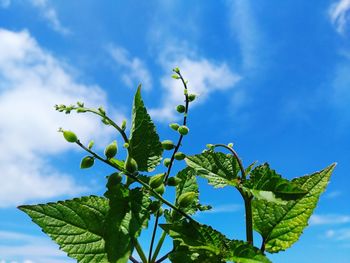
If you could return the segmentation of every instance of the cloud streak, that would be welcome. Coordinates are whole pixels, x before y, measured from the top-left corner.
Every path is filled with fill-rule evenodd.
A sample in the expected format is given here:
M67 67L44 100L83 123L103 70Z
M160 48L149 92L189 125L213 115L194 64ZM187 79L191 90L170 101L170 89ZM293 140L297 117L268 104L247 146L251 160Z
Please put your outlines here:
M329 10L329 14L331 22L332 22L335 27L337 32L340 34L344 34L346 30L347 26L347 24L349 20L350 0L341 0L337 2L332 4Z

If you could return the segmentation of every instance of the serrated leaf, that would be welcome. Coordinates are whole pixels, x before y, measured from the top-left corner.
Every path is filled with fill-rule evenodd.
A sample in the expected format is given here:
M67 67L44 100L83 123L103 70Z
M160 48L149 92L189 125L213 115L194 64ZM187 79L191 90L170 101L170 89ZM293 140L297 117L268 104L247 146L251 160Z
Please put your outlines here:
M109 209L107 199L101 197L89 196L66 201L61 201L57 203L52 203L37 205L28 205L20 206L19 209L29 215L35 223L39 225L45 233L49 235L56 243L60 245L60 249L66 252L72 258L76 259L81 263L100 262L105 263L109 262L105 251L104 230L102 224L105 219Z
M232 261L246 263L252 263L271 262L259 251L260 250L245 242L236 240L230 240L225 236L211 227L194 222L180 221L182 222L171 224L164 224L160 225L175 241L179 242L179 245L187 247L192 253L194 252L200 254L204 253L214 255L221 260Z
M144 103L141 97L141 86L139 86L135 95L134 100L132 114L132 122L130 140L128 149L130 154L132 158L134 158L138 165L138 169L141 171L147 171L149 172L154 170L156 166L160 163L162 156L163 149L157 133L155 126L145 108Z
M147 226L150 215L149 208L151 202L148 194L147 194L140 188L136 188L129 190L125 185L118 183L120 184L107 184L109 190L104 194L109 200L109 206L110 208L103 226L105 226L104 238L106 242L105 248L110 262L128 262L128 259L133 250L133 240L139 236L142 229Z
M215 188L219 188L230 185L233 186L237 186L237 175L240 170L239 165L236 159L232 155L227 156L226 154L219 152L214 152L208 151L201 154L186 157L185 160L188 166L194 169L198 175L207 179L209 184L213 185Z
M279 205L261 200L252 200L254 229L262 235L263 239L263 246L269 253L275 253L288 248L298 240L304 229L308 225L308 221L314 210L321 194L325 189L329 181L332 172L336 164L332 164L323 170L314 174L293 179L292 182L308 193L298 200L288 201L286 205Z
M274 202L282 204L286 200L295 200L305 195L306 191L302 189L293 183L283 178L273 170L269 166L266 162L265 164L258 166L251 171L250 178L243 183L243 187L250 190L250 191L255 197L259 199L263 199L270 202Z
M210 252L205 250L201 250L200 253L193 251L189 250L189 248L185 246L176 246L174 250L169 254L169 258L171 262L176 263L182 263L186 262L187 263L224 263L226 262Z

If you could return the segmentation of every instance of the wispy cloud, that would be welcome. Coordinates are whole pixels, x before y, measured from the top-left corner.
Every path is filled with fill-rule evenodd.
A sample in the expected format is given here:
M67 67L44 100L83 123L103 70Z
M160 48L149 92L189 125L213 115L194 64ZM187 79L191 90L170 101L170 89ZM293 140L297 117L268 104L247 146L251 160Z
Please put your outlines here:
M335 229L337 230L331 229L326 231L325 236L326 238L333 239L339 241L350 241L350 228L342 228L340 229Z
M48 22L52 29L64 35L70 34L71 32L69 29L63 26L59 19L56 11L51 5L48 0L30 0L31 4L39 10L41 14Z
M162 89L162 93L164 98L164 102L160 107L151 109L150 114L156 119L160 121L167 121L174 120L178 117L175 114L174 108L179 104L183 103L184 99L183 90L179 82L170 78L170 69L177 65L185 75L185 78L188 82L189 92L197 95L201 98L195 101L193 105L197 105L204 102L212 93L232 89L241 77L232 71L226 62L222 62L213 61L205 57L200 56L190 49L182 48L169 45L160 56L159 61L164 71L167 72L161 79Z
M152 80L151 75L147 68L145 64L140 58L136 57L132 57L128 51L124 48L119 46L111 45L108 49L112 57L117 64L121 69L120 73L122 80L128 87L135 88L138 84L142 83L145 90L151 89L152 85Z
M316 215L312 215L309 222L310 222L310 225L330 225L345 224L350 222L350 215L342 215L332 214L320 215L314 214Z
M72 114L68 116L54 111L52 106L57 103L72 104L78 100L85 101L87 105L98 106L107 104L105 93L99 87L80 84L75 81L69 69L57 59L41 48L27 31L16 32L0 29L0 143L1 147L0 156L0 207L7 207L12 206L35 199L44 199L67 194L71 195L83 191L82 187L76 185L71 177L59 171L50 165L48 158L69 149L77 149L63 141L62 135L57 132L57 128L61 126L77 132L82 141L87 141L94 138L102 144L108 143L112 131L89 116Z
M223 205L212 206L214 207L210 210L205 211L205 213L215 213L213 214L220 213L230 213L240 211L242 208L242 206L238 204L221 204Z
M347 24L349 21L350 1L350 0L341 0L337 2L332 4L329 10L329 14L331 21L334 25L336 29L339 34L344 34L346 30L347 26Z
M0 240L3 240L0 243L0 263L4 262L7 263L13 262L24 263L42 263L46 262L55 263L66 263L73 262L72 260L68 260L65 253L59 250L57 246L52 242L50 242L48 238L44 238L16 232L6 231L0 231Z
M2 8L6 8L10 6L11 2L11 0L0 0L0 7Z

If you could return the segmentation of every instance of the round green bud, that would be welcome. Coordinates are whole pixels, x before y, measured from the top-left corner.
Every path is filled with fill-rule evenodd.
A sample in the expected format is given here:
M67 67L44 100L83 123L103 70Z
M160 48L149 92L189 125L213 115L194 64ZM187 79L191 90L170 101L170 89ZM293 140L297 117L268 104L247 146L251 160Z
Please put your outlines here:
M121 129L124 130L126 129L126 122L125 118L122 122Z
M189 94L188 96L188 100L191 102L195 100L196 96L195 94Z
M175 148L175 146L173 142L174 141L168 140L164 140L162 143L162 145L163 149L167 150L171 150Z
M91 150L94 145L94 141L92 140L91 140L88 145L88 149L90 149Z
M178 132L182 135L184 135L188 134L189 130L187 126L183 125L178 128Z
M128 147L129 149L129 143L124 143L123 147L127 149Z
M159 195L163 195L165 191L165 187L164 184L161 184L160 186L154 189Z
M197 196L197 193L193 192L188 192L181 194L178 199L178 203L180 207L187 207L194 201Z
M131 157L130 158L129 154L124 164L124 169L128 172L132 174L136 172L138 170L138 166L136 161Z
M84 157L81 161L80 168L83 169L89 168L93 166L94 164L94 157L90 156L88 156Z
M83 108L78 108L76 109L77 113L83 113L87 112L87 110Z
M233 143L229 143L227 146L230 148L233 148Z
M174 186L178 185L181 180L182 179L180 179L176 177L169 177L167 180L167 185L170 186Z
M168 126L171 128L176 131L177 131L180 126L180 125L176 123L172 123Z
M110 159L114 157L117 153L117 143L114 139L114 141L106 147L104 153L107 159Z
M212 144L207 144L206 146L209 150L213 150L214 149L214 145Z
M186 156L184 153L180 152L176 152L174 156L175 159L178 160L183 160Z
M68 142L73 143L77 142L78 140L77 136L72 131L64 130L63 133L64 138L68 141Z
M150 178L149 184L152 188L156 188L160 186L161 186L161 183L162 185L164 180L165 174L166 173L163 173L155 175Z
M106 113L103 107L102 106L98 108L98 110L102 115L106 115Z
M176 109L179 113L184 113L186 109L184 105L178 105Z
M122 176L121 173L115 172L108 176L107 188L108 187L114 186L120 184L122 180Z
M151 212L152 213L156 213L161 207L161 202L157 201L154 201L150 204L149 209Z
M169 167L171 161L170 158L165 158L163 161L164 166Z
M175 71L173 72L180 73L180 69L177 67L176 67L172 70Z

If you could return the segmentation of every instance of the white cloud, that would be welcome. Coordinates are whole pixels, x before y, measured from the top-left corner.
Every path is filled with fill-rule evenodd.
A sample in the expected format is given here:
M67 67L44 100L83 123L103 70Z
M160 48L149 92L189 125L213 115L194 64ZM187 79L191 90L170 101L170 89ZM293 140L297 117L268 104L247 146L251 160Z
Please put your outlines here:
M344 34L349 20L350 0L341 0L337 2L332 4L329 10L329 14L331 21L334 25L335 26L338 33L343 34Z
M61 134L56 131L59 126L75 131L83 142L94 139L102 144L108 143L112 130L102 124L90 115L79 115L75 114L67 115L54 111L53 107L56 103L71 104L77 101L83 101L92 106L106 105L105 93L99 87L80 84L74 80L66 66L40 47L27 31L16 32L0 29L0 143L1 147L0 156L0 207L7 207L38 199L44 199L67 194L71 195L84 190L76 185L70 176L63 174L48 163L48 157L70 149L76 149L75 145L68 144L63 139Z
M190 105L192 106L203 102L213 93L219 91L223 91L231 89L240 80L240 76L232 71L226 62L215 62L203 57L195 55L194 52L185 48L176 48L173 46L169 45L159 59L161 65L167 73L161 78L163 103L159 108L154 108L149 111L152 117L160 121L169 121L177 119L178 117L175 112L176 105L184 103L183 85L179 80L175 80L170 77L169 70L177 65L184 74L184 78L188 81L189 92L198 95L200 98Z
M309 220L310 225L328 225L345 224L350 222L350 216L348 215L338 215L334 214L320 215L316 215L316 214L311 216L310 221Z
M30 0L31 4L39 10L44 18L48 21L51 27L56 31L64 35L70 34L71 32L69 29L63 26L58 18L57 14L55 9L50 5L48 0Z
M55 243L49 241L49 238L44 238L36 236L14 232L6 231L0 231L0 240L5 240L11 245L0 244L0 263L4 262L7 263L17 262L20 263L44 263L48 262L53 263L65 263L74 262L73 260L69 260L64 252L60 251Z
M152 87L152 82L151 75L142 60L136 57L132 57L126 49L122 47L113 45L108 48L111 55L115 62L119 65L122 70L121 76L123 81L128 87L132 88L136 88L138 84L142 83L144 90L148 90Z
M350 228L342 228L340 229L333 229L327 230L324 236L327 238L332 239L338 241L350 241Z

